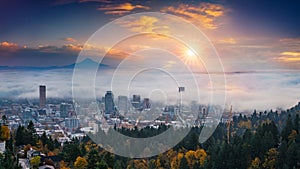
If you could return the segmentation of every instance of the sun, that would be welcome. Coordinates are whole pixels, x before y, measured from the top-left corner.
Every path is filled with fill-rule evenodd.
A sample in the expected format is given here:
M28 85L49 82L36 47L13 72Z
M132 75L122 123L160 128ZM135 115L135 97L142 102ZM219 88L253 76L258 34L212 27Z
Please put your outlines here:
M198 65L198 61L197 54L191 49L185 48L182 52L183 56L182 58L184 63L189 66L196 66Z
M191 59L196 57L196 55L191 49L187 49L185 53L186 53L186 56L191 58Z

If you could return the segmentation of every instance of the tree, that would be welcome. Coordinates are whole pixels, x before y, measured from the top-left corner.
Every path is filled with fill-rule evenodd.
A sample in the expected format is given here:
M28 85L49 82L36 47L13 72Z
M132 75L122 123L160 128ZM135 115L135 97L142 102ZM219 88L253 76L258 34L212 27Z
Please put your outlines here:
M41 157L40 156L36 156L34 157L30 160L30 164L34 167L32 168L38 168L41 162Z
M187 152L186 151L185 157L187 161L190 168L193 166L194 166L194 165L196 162L197 161L195 155L195 151L191 150Z
M287 119L285 127L283 129L282 134L282 138L288 142L288 137L291 132L293 129L293 125L291 117L291 115L289 114Z
M10 131L8 127L9 126L3 125L5 126L0 126L1 128L1 139L4 140L8 140L10 137Z
M195 156L199 161L200 166L204 166L205 161L207 157L207 154L204 149L197 149L195 153Z
M254 158L256 159L252 160L250 167L247 169L260 169L261 167L261 162L259 158L257 157Z
M184 155L183 153L179 153L174 157L173 158L171 162L171 169L178 169L180 164L180 162Z
M87 168L96 168L97 164L97 163L100 159L100 157L98 153L95 149L92 149L88 154L88 159L87 157L88 164Z
M186 158L183 156L180 161L179 169L189 169L188 163Z
M69 166L68 168L66 162L62 161L60 163L60 169L70 169Z
M275 169L276 159L277 161L278 155L278 151L274 148L272 148L267 151L263 165L264 168L269 169Z
M86 169L88 165L88 163L86 159L82 157L78 156L76 159L76 161L74 163L74 168L77 169Z
M108 169L108 165L107 164L104 160L100 160L100 162L97 162L97 166L96 169Z

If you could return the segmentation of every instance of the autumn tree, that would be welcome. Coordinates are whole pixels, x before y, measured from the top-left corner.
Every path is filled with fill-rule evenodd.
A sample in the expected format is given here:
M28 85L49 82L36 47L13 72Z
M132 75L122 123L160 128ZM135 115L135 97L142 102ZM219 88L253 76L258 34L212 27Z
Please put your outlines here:
M36 156L34 157L30 160L30 164L34 167L32 168L38 168L41 162L41 157L40 156Z
M2 126L0 126L1 128L1 139L4 140L8 140L10 137L10 131L8 127L9 126L4 125Z
M82 157L78 156L76 159L76 161L74 163L74 168L77 169L87 169L88 163L86 159Z
M272 148L268 150L266 154L265 159L263 163L263 167L267 169L275 169L276 159L277 161L278 155L278 151L274 148Z
M261 162L259 158L257 157L254 158L256 159L252 160L250 167L247 169L260 169L261 167Z

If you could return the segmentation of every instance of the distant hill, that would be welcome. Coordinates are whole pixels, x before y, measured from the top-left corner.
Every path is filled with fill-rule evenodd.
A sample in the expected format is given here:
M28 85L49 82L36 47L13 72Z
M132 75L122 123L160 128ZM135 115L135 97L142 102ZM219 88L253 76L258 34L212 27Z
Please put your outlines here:
M91 59L88 58L78 63L74 63L69 65L59 66L50 66L44 67L26 66L0 66L0 70L45 70L62 69L74 69L75 65L79 66L81 68L86 68L93 67L98 65L98 63L94 61ZM109 66L105 64L100 64L99 63L99 68L103 69L109 68Z

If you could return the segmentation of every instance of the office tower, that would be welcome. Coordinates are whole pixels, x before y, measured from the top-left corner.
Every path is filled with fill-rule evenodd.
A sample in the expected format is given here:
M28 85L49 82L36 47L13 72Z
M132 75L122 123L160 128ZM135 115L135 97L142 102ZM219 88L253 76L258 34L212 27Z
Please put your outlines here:
M60 116L61 118L65 118L69 117L69 111L71 107L71 105L67 103L61 103L60 106Z
M39 88L39 107L42 108L40 109L45 108L46 102L46 86L42 85L40 85Z
M105 95L105 114L113 114L114 112L114 97L112 91L107 91Z
M150 103L150 99L148 98L144 98L143 105L143 109L150 109L150 105L151 107Z
M127 112L128 110L128 106L129 108L128 103L128 97L126 96L118 96L118 107L119 113L123 114Z
M133 95L132 104L133 107L136 108L140 108L140 103L141 103L140 99L140 95Z

